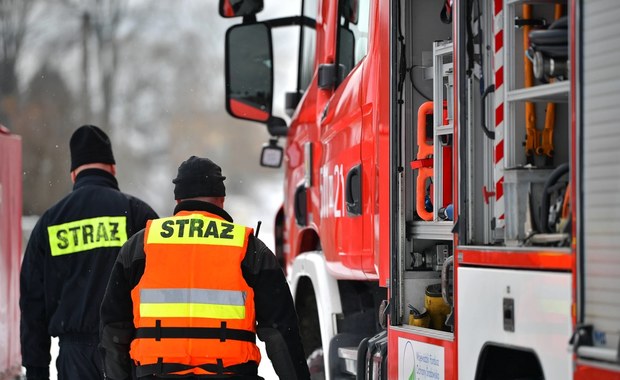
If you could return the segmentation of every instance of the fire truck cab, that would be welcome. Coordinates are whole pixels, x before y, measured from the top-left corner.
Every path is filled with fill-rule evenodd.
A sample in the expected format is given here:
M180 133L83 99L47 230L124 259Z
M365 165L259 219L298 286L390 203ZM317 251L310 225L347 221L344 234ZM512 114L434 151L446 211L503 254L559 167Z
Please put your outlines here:
M303 344L315 379L620 379L620 243L617 232L620 225L620 172L614 151L620 144L620 129L614 127L615 110L620 107L620 77L614 72L620 63L620 9L614 0L443 0L302 0L300 16L258 21L263 0L220 0L221 16L244 18L226 32L226 105L231 116L266 124L273 138L263 147L262 165L284 168L284 202L276 218L276 253L289 277L301 325ZM292 25L298 30L297 85L286 97L285 110L292 120L288 125L273 106L274 63L272 29Z

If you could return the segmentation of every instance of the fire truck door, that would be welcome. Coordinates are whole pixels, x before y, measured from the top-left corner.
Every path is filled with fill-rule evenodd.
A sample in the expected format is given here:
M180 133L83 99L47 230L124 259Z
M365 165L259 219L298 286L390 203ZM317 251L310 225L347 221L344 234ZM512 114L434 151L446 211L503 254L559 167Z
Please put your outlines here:
M320 233L324 252L329 262L340 262L347 269L358 271L363 270L364 251L368 251L363 225L370 217L363 211L369 207L365 184L364 169L361 157L361 149L363 118L361 104L361 93L363 86L368 39L370 0L347 2L339 9L336 58L339 75L334 93L323 111L320 127L320 137L323 147L323 154L320 171L321 205L321 218Z
M577 212L581 220L583 234L578 247L578 320L589 332L588 337L583 337L576 342L578 355L583 358L619 363L620 329L620 241L618 234L620 227L620 203L617 198L620 185L620 172L617 159L620 136L617 119L620 106L620 78L616 72L620 64L620 28L618 23L620 9L616 0L581 1L581 26L575 27L583 33L576 39L583 42L577 47L576 57L582 57L582 74L577 91L578 114L582 116L579 128L582 156L576 160L582 167L577 172L581 178L577 178L580 189L576 192L582 197L581 208Z

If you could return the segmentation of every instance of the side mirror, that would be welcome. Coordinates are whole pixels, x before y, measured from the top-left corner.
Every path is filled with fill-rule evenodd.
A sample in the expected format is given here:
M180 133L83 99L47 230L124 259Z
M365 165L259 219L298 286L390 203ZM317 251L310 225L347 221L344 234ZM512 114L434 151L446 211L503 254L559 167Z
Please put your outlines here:
M283 155L283 149L277 143L277 139L270 139L269 143L264 145L262 148L260 160L260 165L266 167L274 168L278 168L281 166Z
M271 37L271 32L268 26L262 23L236 25L228 29L226 36L226 51L225 55L226 67L226 109L233 117L266 123L271 118L273 95L273 59Z
M219 5L219 12L220 16L227 18L245 16L249 16L254 15L263 10L263 0L220 0Z

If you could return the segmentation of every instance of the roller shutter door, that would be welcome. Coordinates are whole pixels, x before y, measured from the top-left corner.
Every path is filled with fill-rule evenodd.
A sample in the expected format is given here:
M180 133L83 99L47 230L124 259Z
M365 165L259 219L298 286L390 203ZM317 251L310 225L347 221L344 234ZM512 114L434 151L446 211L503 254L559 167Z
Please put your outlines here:
M583 256L583 321L594 326L595 347L599 348L597 358L609 360L618 355L620 327L620 2L616 0L586 0L581 2L582 29L582 77L580 82L581 120L581 144L583 151L580 174L582 182L582 217L584 237L581 247Z

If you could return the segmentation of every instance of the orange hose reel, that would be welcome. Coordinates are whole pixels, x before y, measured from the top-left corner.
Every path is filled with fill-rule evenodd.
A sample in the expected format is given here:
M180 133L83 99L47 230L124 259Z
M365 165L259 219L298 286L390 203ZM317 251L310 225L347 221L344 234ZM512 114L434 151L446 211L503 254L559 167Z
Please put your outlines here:
M416 193L415 206L416 212L423 221L433 221L433 212L425 209L425 199L427 195L427 188L429 188L429 196L433 199L434 186L433 185L433 157L434 151L432 131L432 126L427 126L427 117L433 115L433 101L427 101L420 106L418 110L417 123L417 152L416 159L410 163L412 169L418 170L416 182ZM444 206L451 203L452 193L451 146L443 147L444 168L443 172L444 178L443 186ZM447 124L447 105L444 101L443 118L443 124ZM432 134L428 137L428 131ZM430 186L427 184L430 180Z

